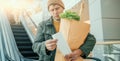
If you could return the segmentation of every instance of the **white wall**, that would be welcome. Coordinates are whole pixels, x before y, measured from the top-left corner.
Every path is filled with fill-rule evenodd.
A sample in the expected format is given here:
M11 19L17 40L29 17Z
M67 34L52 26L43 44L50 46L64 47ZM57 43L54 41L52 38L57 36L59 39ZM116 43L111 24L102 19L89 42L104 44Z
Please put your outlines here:
M107 40L120 40L120 0L101 0L102 4L101 7L102 5L102 19L103 27L104 39Z

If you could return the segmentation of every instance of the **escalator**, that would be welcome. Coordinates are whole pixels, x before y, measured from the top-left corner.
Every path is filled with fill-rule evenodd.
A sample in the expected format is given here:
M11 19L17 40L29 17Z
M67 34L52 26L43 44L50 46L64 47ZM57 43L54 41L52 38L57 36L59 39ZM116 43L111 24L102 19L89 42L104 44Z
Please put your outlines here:
M15 24L11 24L12 31L15 38L16 43L18 48L20 52L25 58L38 60L38 55L37 54L33 52L32 47L32 41L31 43L30 39L27 34L24 28L21 24L17 25Z

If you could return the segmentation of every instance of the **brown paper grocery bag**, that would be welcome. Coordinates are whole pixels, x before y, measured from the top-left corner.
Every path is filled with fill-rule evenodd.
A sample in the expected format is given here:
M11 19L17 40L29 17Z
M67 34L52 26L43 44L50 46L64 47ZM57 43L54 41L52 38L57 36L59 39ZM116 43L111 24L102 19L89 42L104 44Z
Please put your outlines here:
M60 31L63 35L68 43L72 51L73 50L78 49L84 42L85 39L88 34L90 28L90 24L85 21L80 20L82 21L69 20L65 19L61 19L60 30Z
M60 28L60 32L61 32L68 43L68 44L70 47L70 48L72 51L77 49L83 44L85 39L87 36L89 32L90 26L90 24L85 21L78 21L65 19L61 19ZM55 59L55 61L65 61L64 57L61 52L57 49ZM75 61L83 61L81 57L79 58L77 58L79 59Z

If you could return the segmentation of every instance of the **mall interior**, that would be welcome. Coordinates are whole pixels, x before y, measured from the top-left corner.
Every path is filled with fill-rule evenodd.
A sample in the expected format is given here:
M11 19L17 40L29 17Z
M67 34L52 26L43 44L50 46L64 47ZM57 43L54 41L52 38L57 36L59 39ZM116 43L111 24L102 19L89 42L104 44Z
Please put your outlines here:
M51 16L48 10L47 4L47 0L0 0L0 61L39 61L39 55L34 52L33 51L32 46L35 41L34 39L37 32L37 28L40 22L46 20L50 18ZM120 0L62 0L65 6L65 10L63 11L69 10L78 13L79 16L80 14L80 20L88 20L90 23L90 29L89 33L93 34L94 35L96 39L96 43L93 49L88 57L83 60L86 61L120 61L120 26Z

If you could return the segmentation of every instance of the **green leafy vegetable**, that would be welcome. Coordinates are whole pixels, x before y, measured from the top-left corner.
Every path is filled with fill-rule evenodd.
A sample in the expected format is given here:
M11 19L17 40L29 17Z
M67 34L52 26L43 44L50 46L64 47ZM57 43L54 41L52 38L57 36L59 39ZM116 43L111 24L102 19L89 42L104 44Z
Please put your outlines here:
M60 17L63 18L67 19L72 20L72 19L78 21L80 20L80 17L76 12L66 11L65 12L60 14Z

